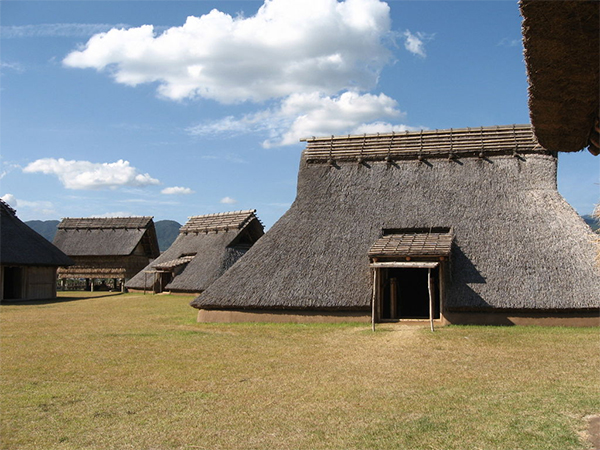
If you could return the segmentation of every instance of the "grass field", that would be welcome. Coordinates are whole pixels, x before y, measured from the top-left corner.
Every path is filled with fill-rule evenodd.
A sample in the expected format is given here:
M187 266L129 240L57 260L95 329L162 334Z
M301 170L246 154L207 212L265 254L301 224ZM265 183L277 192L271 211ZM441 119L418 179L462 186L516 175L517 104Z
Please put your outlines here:
M374 334L367 325L229 324L196 324L195 310L187 305L192 297L97 293L78 298L65 296L54 302L0 305L1 369L1 432L3 449L420 449L549 450L590 449L585 434L587 416L600 413L600 365L598 329L515 327L445 327L431 333L426 327L381 325Z

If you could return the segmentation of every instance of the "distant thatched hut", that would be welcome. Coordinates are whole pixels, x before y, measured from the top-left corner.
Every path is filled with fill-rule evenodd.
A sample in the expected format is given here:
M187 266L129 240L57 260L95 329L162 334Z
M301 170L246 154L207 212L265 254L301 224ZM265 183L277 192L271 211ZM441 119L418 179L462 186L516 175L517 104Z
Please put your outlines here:
M68 266L73 264L72 260L56 247L21 221L16 215L16 211L0 199L0 300L24 300L52 298L56 297L56 274L58 266Z
M148 291L156 293L166 291L177 293L201 293L227 270L264 234L263 226L255 214L255 210L242 211L213 214L192 217L180 230L179 235L170 248L128 282L126 286L129 290Z
M112 280L117 288L117 285L123 286L124 282L132 277L145 267L150 261L159 255L159 248L154 223L151 217L127 217L125 218L66 218L61 221L54 239L54 244L75 261L75 265L68 268L60 269L58 273L60 279L82 278L87 280L94 290L94 280Z
M529 84L529 100L530 114L535 133L541 145L553 151L577 151L586 147L595 155L600 154L600 126L599 122L600 94L600 5L597 0L583 1L555 1L521 0L520 7L523 18L523 37Z
M287 212L237 264L192 302L200 321L408 320L433 318L441 323L598 323L600 300L600 280L595 265L591 230L557 191L556 178L557 158L537 144L530 126L518 126L310 139L301 159L296 200Z

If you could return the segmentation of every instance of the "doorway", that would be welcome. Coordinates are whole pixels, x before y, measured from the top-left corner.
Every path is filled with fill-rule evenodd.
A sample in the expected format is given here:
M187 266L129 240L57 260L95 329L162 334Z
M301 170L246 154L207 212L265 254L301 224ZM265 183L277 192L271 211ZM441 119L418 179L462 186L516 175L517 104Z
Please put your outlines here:
M22 274L23 271L21 267L4 267L4 287L3 298L7 300L16 299L21 299L23 295L22 290L23 277Z
M381 305L380 320L430 319L430 289L433 302L433 319L440 319L439 272L439 267L431 268L389 268L381 269Z

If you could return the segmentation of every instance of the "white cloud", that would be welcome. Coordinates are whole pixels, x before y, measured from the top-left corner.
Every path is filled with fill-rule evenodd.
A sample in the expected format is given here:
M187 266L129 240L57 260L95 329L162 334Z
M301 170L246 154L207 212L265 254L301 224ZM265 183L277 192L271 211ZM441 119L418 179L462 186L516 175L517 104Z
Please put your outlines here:
M162 190L161 193L167 195L185 195L195 193L192 189L184 187L175 186L173 187L168 187Z
M25 72L25 68L24 67L21 63L15 62L9 62L4 61L0 62L0 70L1 72L5 72L7 70L15 72L20 74Z
M15 196L9 193L8 193L0 197L0 198L6 203L14 209L16 209L18 204L18 202Z
M392 55L382 42L390 33L389 5L379 0L267 0L256 14L250 17L233 17L215 9L200 17L189 16L183 26L170 28L159 34L152 25L126 29L116 29L95 35L81 48L66 56L62 62L69 67L108 70L116 82L132 86L144 83L158 83L158 94L173 100L201 97L227 103L282 98L295 93L321 92L328 96L343 90L369 90L376 85L379 74Z
M65 23L52 23L48 24L25 25L13 26L0 26L0 36L4 39L50 37L77 37L82 38L91 36L95 34L108 31L113 28L122 28L128 26L124 24L119 24L115 25L107 24L66 23Z
M128 161L120 160L113 163L95 163L91 162L49 158L43 158L28 164L22 171L26 173L43 173L57 176L66 189L88 190L109 188L113 189L126 186L140 187L159 184L158 180L153 178L148 174L139 173L136 168L132 167Z
M521 46L522 42L521 38L516 39L512 39L508 38L504 37L506 38L501 39L497 45L497 46L506 47L514 47Z
M404 45L407 50L412 53L421 57L426 58L425 43L433 39L434 35L421 32L411 33L410 30L406 30L403 34L405 41Z
M47 201L31 201L20 199L16 200L21 212L24 210L29 210L27 215L35 214L35 218L44 217L56 217L58 214L54 208L53 202Z
M264 132L270 137L262 143L266 147L296 144L300 138L316 136L402 131L413 128L400 124L393 124L382 119L402 118L406 115L398 109L397 101L383 94L376 95L346 92L338 96L325 96L317 93L305 94L294 94L283 100L278 108L247 115L237 119L230 117L218 121L201 124L187 130L191 135L201 135L225 133L254 132Z
M104 218L127 217L131 217L135 215L130 212L122 211L117 211L115 212L110 212L102 214L89 216L95 218Z
M220 203L227 204L234 204L238 201L230 197L225 197L220 200Z

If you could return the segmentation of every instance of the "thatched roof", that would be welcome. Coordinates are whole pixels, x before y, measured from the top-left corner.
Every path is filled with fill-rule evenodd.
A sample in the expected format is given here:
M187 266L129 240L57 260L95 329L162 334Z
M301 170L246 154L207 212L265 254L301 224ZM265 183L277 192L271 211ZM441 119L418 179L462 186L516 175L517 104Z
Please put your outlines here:
M435 256L436 257L450 255L453 238L453 233L449 230L432 229L423 230L415 229L395 230L389 234L384 232L385 234L373 244L368 253L369 257L373 258L408 257L416 256L421 257Z
M5 265L53 266L65 266L72 265L73 261L59 249L20 220L16 215L16 211L6 204L4 201L0 200L0 264Z
M599 72L600 48L600 21L599 16L600 4L597 0L589 1L558 1L520 0L520 7L523 18L523 37L529 85L529 103L531 120L540 143L549 150L569 152L581 150L589 145L591 152L597 154L599 150L598 129L600 86Z
M125 286L131 289L151 289L154 282L154 273L160 271L174 271L178 272L173 280L164 288L168 290L186 292L202 292L236 262L263 234L263 226L257 217L254 210L239 211L190 217L188 221L180 230L179 235L172 245L155 260L129 281Z
M151 259L159 256L158 242L152 217L125 217L121 218L64 218L59 225L53 243L70 256L126 256L131 255L138 245L142 244L144 254Z
M489 310L493 308L542 309L588 308L600 306L600 283L589 228L556 190L556 157L540 148L529 129L529 141L511 149L513 126L498 128L461 130L481 147L462 153L448 137L450 130L397 135L311 139L301 159L296 200L288 211L248 252L241 260L192 302L193 307L209 309L293 309L368 310L372 296L369 252L389 231L411 229L451 229L453 234L450 268L445 307ZM401 158L394 155L388 160L384 148L423 138L423 148L431 148L430 155L420 159L418 151ZM359 162L356 149L347 150L341 142L364 141L363 160ZM328 156L314 156L313 147L333 142L334 148ZM527 127L515 126L517 132ZM448 160L451 149L455 157Z

